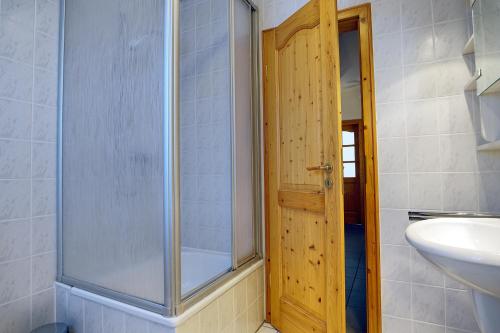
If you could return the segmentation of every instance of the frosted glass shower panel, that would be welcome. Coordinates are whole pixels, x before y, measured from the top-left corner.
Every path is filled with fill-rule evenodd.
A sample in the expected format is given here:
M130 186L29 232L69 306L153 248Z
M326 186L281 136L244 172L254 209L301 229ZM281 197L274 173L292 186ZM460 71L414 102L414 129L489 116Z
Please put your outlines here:
M180 7L180 119L180 222L182 251L181 260L182 294L186 295L231 269L232 219L232 177L231 164L232 156L231 133L231 86L229 24L228 16L229 0L181 0Z
M164 0L135 1L131 0L75 0L66 2L65 10L62 127L62 215L63 277L164 305L164 175L163 137L164 87Z
M245 0L234 0L234 22L235 64L234 68L235 86L235 107L234 111L235 135L235 171L236 175L235 206L236 248L238 263L244 262L255 254L254 233L254 204L253 197L254 193L253 178L253 130L252 99L252 8Z

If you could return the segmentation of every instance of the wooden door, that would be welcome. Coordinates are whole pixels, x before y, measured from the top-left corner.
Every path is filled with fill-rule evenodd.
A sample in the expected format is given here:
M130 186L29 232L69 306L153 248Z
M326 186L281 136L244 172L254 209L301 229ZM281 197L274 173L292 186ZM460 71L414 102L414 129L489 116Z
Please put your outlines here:
M283 333L345 332L345 306L342 181L340 90L336 1L328 0L312 0L278 27L264 32L264 105L266 153L266 214L269 236L269 288L270 306L268 314L272 324Z
M365 171L364 170L363 133L362 134L363 120L344 121L342 128L343 165L344 173L344 222L347 224L364 224L364 197L363 188Z

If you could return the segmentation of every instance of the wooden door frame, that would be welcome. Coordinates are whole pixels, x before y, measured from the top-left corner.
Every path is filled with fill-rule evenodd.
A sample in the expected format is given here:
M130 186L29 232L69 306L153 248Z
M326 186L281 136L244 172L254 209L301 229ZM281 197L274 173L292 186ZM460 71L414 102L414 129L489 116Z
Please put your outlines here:
M361 82L363 110L363 130L365 173L364 200L365 206L365 225L367 300L367 327L369 333L382 333L380 253L380 240L378 182L376 130L375 97L375 88L373 64L372 29L371 7L369 3L338 11L338 32L355 30L359 30L360 42L360 66L362 78ZM264 131L265 153L264 159L265 215L266 301L266 320L270 322L270 290L269 285L270 263L270 253L269 194L269 179L277 175L270 174L268 141L270 129L268 125L269 115L266 111L275 107L275 99L274 92L267 87L275 83L266 85L264 81ZM263 66L263 78L266 78L266 70ZM263 33L263 43L266 43L266 39Z
M381 299L380 256L380 241L378 183L377 156L376 125L374 78L373 63L371 4L364 4L339 11L338 18L340 32L358 30L360 46L360 61L362 106L364 131L363 131L365 179L364 193L365 217L365 231L367 298L367 327L369 333L382 333L381 320L382 322Z

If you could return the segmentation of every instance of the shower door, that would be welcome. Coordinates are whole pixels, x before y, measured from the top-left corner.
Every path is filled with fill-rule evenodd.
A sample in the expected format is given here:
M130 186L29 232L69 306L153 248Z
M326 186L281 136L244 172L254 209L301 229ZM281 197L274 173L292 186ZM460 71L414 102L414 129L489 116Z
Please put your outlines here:
M59 183L58 216L60 223L59 279L71 285L75 285L157 311L169 301L165 299L164 193L165 179L164 131L165 30L165 0L142 1L126 0L86 0L82 1L62 1L64 23L61 44L59 143Z

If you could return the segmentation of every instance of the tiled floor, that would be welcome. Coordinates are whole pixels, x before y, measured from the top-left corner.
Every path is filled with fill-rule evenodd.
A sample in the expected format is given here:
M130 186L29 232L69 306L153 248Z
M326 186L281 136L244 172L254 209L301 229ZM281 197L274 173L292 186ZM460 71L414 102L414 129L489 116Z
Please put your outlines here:
M259 333L278 333L278 331L273 328L272 327L270 324L264 323L262 327L256 332Z
M345 256L346 288L346 305L347 333L366 333L367 329L366 320L366 273L365 254L364 227L360 225L355 225L345 224Z

